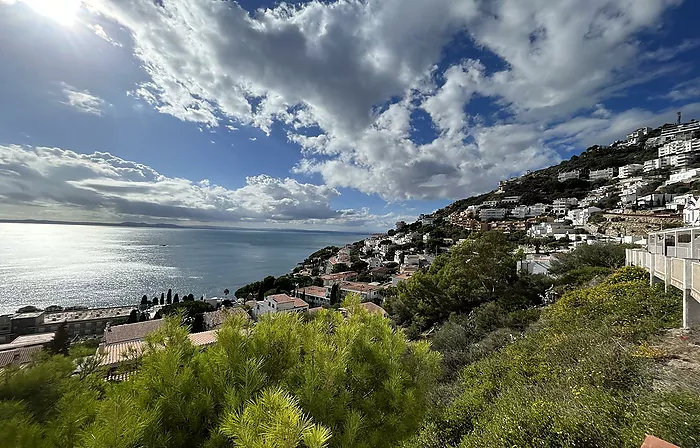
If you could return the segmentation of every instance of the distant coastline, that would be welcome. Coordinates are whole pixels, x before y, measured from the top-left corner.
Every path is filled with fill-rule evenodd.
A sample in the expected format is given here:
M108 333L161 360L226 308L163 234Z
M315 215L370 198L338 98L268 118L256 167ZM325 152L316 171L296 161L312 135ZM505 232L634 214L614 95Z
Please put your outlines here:
M0 218L0 224L6 223L13 224L40 224L61 225L84 226L118 227L141 228L172 229L212 230L260 231L268 231L298 233L332 233L353 234L367 236L373 232L337 231L331 230L296 229L278 228L253 228L229 226L196 225L190 226L162 223L126 222L113 223L103 222L77 221L46 220L28 219L6 219Z

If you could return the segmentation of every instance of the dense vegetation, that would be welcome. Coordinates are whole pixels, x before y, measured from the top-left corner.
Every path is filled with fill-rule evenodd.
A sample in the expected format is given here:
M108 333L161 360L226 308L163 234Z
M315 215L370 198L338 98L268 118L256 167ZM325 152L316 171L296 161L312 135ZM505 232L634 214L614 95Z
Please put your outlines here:
M116 384L105 383L98 374L84 368L82 375L70 376L75 367L70 357L52 357L26 368L0 372L0 446L25 447L208 447L240 446L257 447L319 447L326 446L385 447L394 446L417 430L426 415L428 393L434 384L439 368L439 354L430 351L427 342L411 343L399 332L393 331L388 321L380 316L367 313L355 297L344 304L352 313L347 320L337 311L324 311L308 321L298 314L280 314L263 318L254 327L245 319L233 316L220 331L217 344L204 352L190 345L186 330L173 319L168 319L164 328L148 338L148 347L138 370L127 381Z
M655 349L653 344L664 329L678 326L681 312L679 295L665 293L662 288L648 287L647 273L636 268L623 268L599 286L570 292L544 312L535 328L522 337L517 332L511 333L515 340L502 349L469 365L463 370L448 399L440 398L449 403L432 414L419 436L408 446L433 447L457 446L462 447L578 447L585 446L640 447L645 434L654 434L680 446L697 446L700 441L700 393L688 385L697 384L699 373L689 373L686 381L660 386L655 383L654 364L664 354Z
M517 255L513 253L515 247L501 232L487 232L455 247L448 253L438 257L427 272L418 272L408 280L398 285L396 295L387 300L386 307L398 325L404 325L412 336L446 320L451 314L465 314L484 303L499 302L503 309L511 311L540 303L540 297L544 290L552 284L551 280L541 276L519 276L516 270Z

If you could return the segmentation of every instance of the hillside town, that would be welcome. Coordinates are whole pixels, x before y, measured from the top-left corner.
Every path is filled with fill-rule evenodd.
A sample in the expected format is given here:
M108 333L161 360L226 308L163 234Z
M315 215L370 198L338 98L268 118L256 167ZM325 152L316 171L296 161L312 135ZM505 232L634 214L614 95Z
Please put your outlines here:
M655 129L644 127L631 132L625 141L614 142L602 150L613 153L622 149L653 151L658 157L640 163L585 169L550 168L546 175L563 186L562 192L576 192L556 198L550 202L533 202L522 195L508 194L532 176L542 176L541 172L527 172L522 176L500 181L498 189L484 196L486 200L450 211L441 210L429 215L420 215L415 223L397 222L393 229L345 246L324 248L297 265L291 274L277 278L271 277L239 289L233 296L202 298L197 302L191 294L178 303L178 296L151 300L144 296L141 305L99 309L66 309L27 310L0 318L0 367L25 364L61 331L71 341L91 339L99 342L97 353L113 376L120 362L118 354L126 349L139 353L147 334L160 327L164 311L201 302L199 309L191 317L200 322L191 337L196 346L216 343L216 332L227 315L234 313L255 321L265 314L286 313L315 313L325 308L335 308L347 313L341 304L347 295L355 294L369 312L387 316L382 306L387 296L393 294L396 287L420 271L429 269L439 255L459 246L474 232L497 231L505 234L517 245L521 256L516 269L533 274L547 274L554 258L579 246L605 241L645 244L649 232L700 224L700 197L693 192L692 184L700 179L700 164L694 164L700 152L700 122L679 123Z

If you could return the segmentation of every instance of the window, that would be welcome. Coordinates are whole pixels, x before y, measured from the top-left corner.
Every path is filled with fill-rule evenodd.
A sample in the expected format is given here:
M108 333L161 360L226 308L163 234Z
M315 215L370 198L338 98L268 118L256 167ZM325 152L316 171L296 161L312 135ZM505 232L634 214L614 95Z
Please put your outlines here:
M691 234L687 233L683 233L683 234L678 235L678 243L684 243L686 244L691 242Z

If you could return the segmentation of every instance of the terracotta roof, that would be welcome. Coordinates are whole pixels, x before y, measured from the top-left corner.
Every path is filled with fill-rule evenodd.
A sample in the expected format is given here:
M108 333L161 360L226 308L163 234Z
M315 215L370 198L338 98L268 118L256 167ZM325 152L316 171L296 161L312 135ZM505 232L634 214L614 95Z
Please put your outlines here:
M279 304L282 303L289 303L294 301L294 299L286 294L274 294L276 295L271 295L266 298L270 299Z
M157 330L162 326L164 321L161 319L156 319L137 323L136 323L111 326L105 329L104 333L105 339L105 343L110 344L118 343L133 340L143 339L148 334Z
M98 354L102 354L106 357L101 362L101 366L114 366L124 360L124 355L132 350L138 356L142 355L144 347L146 347L145 341L141 340L136 340L128 341L112 344L101 345L98 349ZM189 334L188 336L192 344L199 347L207 347L217 342L217 330L211 330L209 331Z
M654 436L648 435L644 441L641 448L679 448L678 446L665 441Z
M309 286L304 288L297 292L299 293L304 293L308 295L319 297L324 297L325 299L327 290L325 287L313 286Z
M203 332L190 334L189 338L193 345L200 347L204 346L208 346L212 345L216 343L218 338L216 329Z
M100 364L102 366L113 366L124 360L126 354L132 351L137 356L141 356L145 344L143 340L131 340L133 341L122 342L101 346L98 350L98 354L104 355L104 358Z
M379 289L377 285L372 285L368 283L358 282L344 282L340 285L341 290L345 290L363 292L371 292Z
M309 309L309 313L315 313L320 311L323 310L323 307L314 307Z
M331 274L327 274L320 277L323 280L335 280L342 279L356 275L357 274L353 271L347 271L338 273Z
M34 355L38 352L42 350L43 346L31 346L29 347L23 347L7 350L0 352L0 368L3 368L11 364L25 364L31 361Z
M309 307L308 303L303 300L299 298L294 298L294 304L295 308Z
M379 306L372 302L363 302L365 303L361 303L361 306L365 308L368 312L377 314L381 314L383 316L387 316L388 313L380 306Z

